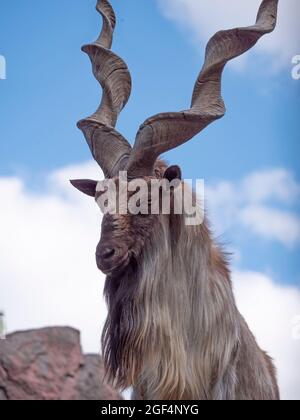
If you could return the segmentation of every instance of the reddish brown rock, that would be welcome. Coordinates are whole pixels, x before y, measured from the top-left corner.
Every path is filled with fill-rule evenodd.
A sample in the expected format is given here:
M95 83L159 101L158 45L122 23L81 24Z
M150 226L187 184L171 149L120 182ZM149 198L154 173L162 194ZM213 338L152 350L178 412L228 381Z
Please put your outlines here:
M71 328L47 328L45 329L14 333L8 336L6 340L0 340L0 400L114 400L121 398L108 384L103 381L103 368L100 357L96 355L82 355L79 332Z

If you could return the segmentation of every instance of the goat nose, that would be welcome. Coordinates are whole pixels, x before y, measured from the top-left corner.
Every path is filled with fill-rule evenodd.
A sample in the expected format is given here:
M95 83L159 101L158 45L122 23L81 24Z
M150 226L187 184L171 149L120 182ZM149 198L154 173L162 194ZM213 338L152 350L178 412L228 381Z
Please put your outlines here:
M106 260L108 260L112 258L115 254L115 249L113 248L106 247L102 249L99 254L100 254L101 259Z

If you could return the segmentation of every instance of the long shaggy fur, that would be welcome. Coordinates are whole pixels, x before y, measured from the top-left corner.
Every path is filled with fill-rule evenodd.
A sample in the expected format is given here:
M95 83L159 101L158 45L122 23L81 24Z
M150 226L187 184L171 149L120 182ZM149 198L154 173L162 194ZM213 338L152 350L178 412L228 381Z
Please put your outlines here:
M275 370L270 358L260 350L246 323L238 311L236 306L226 260L219 248L213 242L206 222L200 226L186 226L184 216L167 216L159 215L156 219L151 238L147 240L141 255L132 259L127 271L106 279L105 293L108 301L109 313L103 335L104 358L109 376L119 388L134 386L136 398L152 400L232 400L236 399L261 400L274 400L279 399Z
M149 215L144 219L141 215L104 215L101 240L96 251L98 268L108 275L105 290L109 313L102 337L103 354L108 375L120 389L133 385L137 397L145 399L189 399L193 400L252 399L279 399L279 394L272 362L260 349L236 307L225 257L213 241L206 221L199 227L185 226L186 215L179 216ZM103 29L97 41L84 47L92 62L94 75L104 89L101 105L95 113L79 123L95 159L103 169L105 176L118 184L118 174L125 168L129 180L159 178L173 179L174 168L164 175L166 167L157 162L158 156L186 142L224 114L225 108L221 93L221 81L224 68L227 63L252 48L262 36L273 31L276 25L278 0L262 0L255 25L218 32L207 44L204 66L195 84L191 108L185 111L159 114L147 119L138 132L134 148L114 129L119 114L128 101L131 90L131 79L126 63L110 50L116 22L114 11L108 0L97 0L97 9L103 17ZM97 192L97 183L85 180L76 181L72 184L87 194L94 196Z

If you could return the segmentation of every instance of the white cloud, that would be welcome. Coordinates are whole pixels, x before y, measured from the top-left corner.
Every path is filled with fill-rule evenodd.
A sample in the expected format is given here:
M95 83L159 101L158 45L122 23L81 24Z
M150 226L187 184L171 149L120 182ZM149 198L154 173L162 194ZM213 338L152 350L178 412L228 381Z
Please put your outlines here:
M56 172L48 178L48 187L44 194L34 194L26 190L21 180L12 178L0 178L1 211L0 226L0 308L5 310L9 331L51 325L71 325L80 329L83 334L83 343L87 351L99 351L101 326L104 320L106 311L102 297L103 275L99 273L96 267L94 255L96 246L100 236L101 215L95 203L89 197L85 197L71 187L68 180L72 178L101 178L101 173L97 167L89 163L84 165L72 166Z
M246 177L243 183L242 187L244 190L248 200L254 203L260 203L270 199L278 200L278 201L289 204L295 202L300 196L300 186L290 172L284 169L276 169L274 170L267 170L253 173Z
M9 331L55 325L71 325L82 331L83 344L85 352L98 352L100 348L100 338L101 330L106 314L106 308L102 296L104 276L97 271L94 256L95 248L100 236L101 215L94 201L72 189L68 182L69 178L86 178L101 179L101 174L97 166L91 163L72 166L56 171L48 176L45 190L42 195L30 192L19 178L0 178L1 213L0 224L0 309L4 309ZM300 340L292 340L292 323L300 314L300 290L277 285L261 273L234 273L234 282L238 304L263 348L269 351L278 366L281 387L284 398L300 398L300 377L297 366L299 355ZM236 186L229 183L222 183L216 190L221 200L235 195ZM235 215L235 204L228 212L228 220Z
M182 27L189 29L191 32L195 43L206 42L216 32L222 29L251 25L255 22L256 16L261 0L242 1L240 0L158 0L161 10L166 17L176 22ZM276 30L272 35L264 37L256 47L256 51L266 54L272 59L272 68L280 68L283 66L291 66L291 60L294 55L299 53L299 33L300 7L299 0L285 0L279 2L279 9L278 24Z
M250 206L241 211L240 218L241 222L248 228L249 228L256 234L272 240L276 240L289 247L291 247L300 240L300 219L294 215L284 211L273 209L263 206Z
M278 241L284 245L290 247L297 245L300 241L300 220L298 216L292 212L291 207L299 201L300 193L300 186L290 172L283 169L274 169L254 172L238 182L228 182L222 181L213 186L206 186L207 205L210 210L214 226L219 234L222 234L233 227L244 227L251 230L253 234L265 239Z
M272 356L278 371L279 383L283 399L300 399L300 378L299 369L300 339L297 340L292 330L297 327L293 321L298 319L298 329L299 331L300 299L300 289L290 287L286 287L276 284L268 277L260 273L244 272L237 272L233 274L233 280L238 306L256 337L260 346Z

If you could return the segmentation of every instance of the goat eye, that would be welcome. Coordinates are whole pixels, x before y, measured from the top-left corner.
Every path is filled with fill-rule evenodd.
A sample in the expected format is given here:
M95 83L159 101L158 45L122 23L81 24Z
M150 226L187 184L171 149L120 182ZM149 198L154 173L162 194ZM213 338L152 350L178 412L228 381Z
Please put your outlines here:
M107 209L109 203L107 198L106 200L105 198L104 202L103 199L100 194L100 196L97 197L96 202L102 213L104 214L106 209Z

